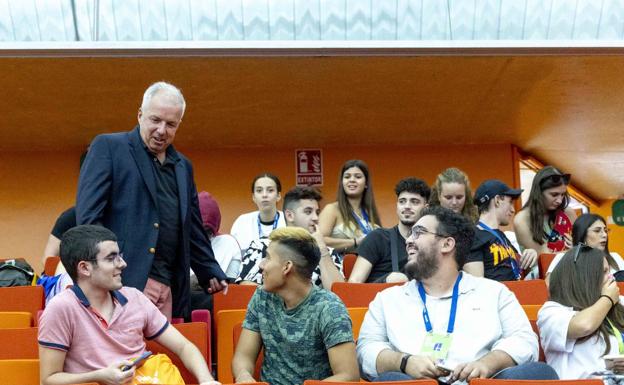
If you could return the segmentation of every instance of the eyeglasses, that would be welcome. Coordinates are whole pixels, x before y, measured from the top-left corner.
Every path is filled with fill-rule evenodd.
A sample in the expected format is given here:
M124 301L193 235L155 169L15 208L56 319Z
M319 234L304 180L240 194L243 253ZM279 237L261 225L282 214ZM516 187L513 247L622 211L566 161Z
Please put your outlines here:
M123 255L124 254L120 253L118 254L110 255L105 257L101 259L95 259L89 261L97 263L101 261L112 264L120 264L125 261L124 260Z
M574 259L573 257L574 264L576 264L578 257L581 251L581 250L586 251L588 251L592 249L593 248L583 243L578 243L574 252Z
M600 234L604 232L607 236L611 231L611 229L604 227L605 228L599 227L596 228L593 228L588 230L596 234Z
M562 185L560 184L568 185L571 178L571 174L555 174L548 176L541 180L540 182L540 186L544 185L546 181L550 181L555 185Z
M445 235L430 231L424 227L422 226L413 226L411 230L410 236L414 236L414 239L418 239L421 235L425 234L425 233L440 237L447 237L447 235Z

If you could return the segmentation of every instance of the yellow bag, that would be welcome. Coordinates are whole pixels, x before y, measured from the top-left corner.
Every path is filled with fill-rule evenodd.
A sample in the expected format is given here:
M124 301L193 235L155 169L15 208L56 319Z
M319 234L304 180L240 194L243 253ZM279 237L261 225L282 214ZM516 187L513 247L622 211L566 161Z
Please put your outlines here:
M171 361L169 357L165 354L157 354L147 359L141 366L136 369L134 377L130 383L131 385L152 384L185 385L185 383L178 369Z

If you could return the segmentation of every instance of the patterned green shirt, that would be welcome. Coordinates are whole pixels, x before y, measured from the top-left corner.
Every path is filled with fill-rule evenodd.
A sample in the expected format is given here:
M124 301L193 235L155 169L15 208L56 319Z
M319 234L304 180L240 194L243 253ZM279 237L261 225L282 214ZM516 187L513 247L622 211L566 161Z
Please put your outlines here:
M286 310L282 299L278 295L266 292L259 286L249 303L243 328L260 333L264 349L264 359L261 371L261 380L268 382L272 385L294 385L301 384L307 379L323 379L332 375L327 350L334 346L346 342L353 342L353 337L351 320L344 304L334 293L313 286L308 296L295 308Z

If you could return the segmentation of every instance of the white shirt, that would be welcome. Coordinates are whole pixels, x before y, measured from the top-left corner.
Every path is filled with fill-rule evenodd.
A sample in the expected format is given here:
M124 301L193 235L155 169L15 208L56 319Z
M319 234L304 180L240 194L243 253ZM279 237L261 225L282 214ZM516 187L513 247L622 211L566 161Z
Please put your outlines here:
M606 347L605 341L600 334L581 341L577 339L568 339L567 334L570 321L577 312L570 307L565 306L553 301L547 301L539 311L537 323L540 331L540 340L545 354L546 362L553 367L561 379L581 379L588 378L592 372L605 370L605 365L602 356ZM615 336L609 335L611 350L606 354L619 354L618 342Z
M613 267L610 267L611 273L614 273L621 270L624 270L624 260L619 254L614 252L610 252L610 254L613 258L618 266L618 270L613 269ZM557 254L551 263L548 268L547 273L548 274L552 273L555 267L560 261L565 254L565 252L562 252Z
M483 278L478 278L464 272L459 287L459 295L457 312L452 341L445 364L451 368L458 364L476 360L493 350L500 350L508 353L518 365L538 359L538 342L524 311L514 295L507 287L498 282ZM377 377L376 364L377 357L382 350L389 349L415 355L419 354L426 332L422 314L423 304L418 291L416 281L412 280L404 285L391 287L379 293L370 305L361 327L357 344L358 361L365 376L370 378ZM434 333L446 333L449 319L451 300L451 291L448 295L438 298L427 295L426 302Z
M259 234L258 227L259 211L255 211L249 213L243 214L238 217L233 224L231 229L230 234L235 237L244 253L250 245L252 241L260 238L269 236L273 229L273 224L265 225L261 224L260 229L261 234ZM283 212L278 211L279 215L278 223L276 228L285 227L286 225Z
M242 258L242 251L236 239L232 236L228 234L219 234L210 240L215 257L221 268L228 278L236 278L240 271L240 265Z
M240 271L242 256L241 250L235 238L228 234L221 234L214 237L210 240L211 245L215 258L219 264L221 270L225 273L228 278L237 278ZM191 276L195 275L194 271L191 268L190 273Z

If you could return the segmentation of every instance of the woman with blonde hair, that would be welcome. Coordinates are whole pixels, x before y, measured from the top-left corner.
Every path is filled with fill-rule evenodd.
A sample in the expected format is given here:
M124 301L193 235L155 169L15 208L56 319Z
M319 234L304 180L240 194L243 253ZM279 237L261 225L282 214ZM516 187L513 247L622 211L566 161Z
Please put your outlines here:
M445 170L438 175L432 188L429 202L429 206L441 206L463 215L469 219L475 224L478 218L477 208L474 203L468 177L464 172L457 168L452 167Z
M336 249L343 253L356 251L357 247L368 233L381 226L379 215L375 204L375 200L368 167L364 161L355 159L345 162L341 169L338 186L337 201L326 205L319 216L319 227L327 245Z

